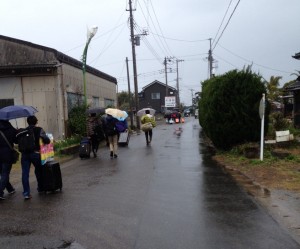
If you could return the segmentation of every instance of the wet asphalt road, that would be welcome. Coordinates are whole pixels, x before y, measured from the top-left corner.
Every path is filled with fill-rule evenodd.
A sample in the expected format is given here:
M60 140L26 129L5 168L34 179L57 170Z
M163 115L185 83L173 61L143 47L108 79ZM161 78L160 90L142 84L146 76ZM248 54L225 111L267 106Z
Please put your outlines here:
M201 141L200 128L197 120L191 117L183 124L169 125L163 124L155 128L152 146L146 147L144 134L132 136L128 147L120 147L119 158L111 160L107 148L101 148L98 158L86 160L75 159L62 165L64 187L62 193L43 195L38 195L35 190L35 182L31 182L33 198L29 201L23 201L21 194L21 186L17 186L18 194L0 203L0 248L43 249L65 248L108 249L112 248L121 249L133 248L138 249L236 249L267 249L294 249L300 247L285 230L273 220L269 214L237 185L232 178L213 162ZM184 129L180 137L174 134L174 130L180 126Z

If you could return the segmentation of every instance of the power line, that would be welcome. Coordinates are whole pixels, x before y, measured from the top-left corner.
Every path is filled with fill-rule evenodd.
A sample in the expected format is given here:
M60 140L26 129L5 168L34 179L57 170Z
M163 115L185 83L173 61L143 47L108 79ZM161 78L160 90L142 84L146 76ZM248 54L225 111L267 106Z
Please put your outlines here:
M231 0L225 13L222 20L217 32L213 40L213 44L215 40L223 24L225 18L231 5L232 1L233 0Z
M158 26L160 30L161 34L163 34L162 30L157 18L153 5L151 0L150 0L150 4L156 20L158 24ZM171 56L173 54L170 49L165 39L164 40L164 41L170 53Z
M285 73L292 73L290 72L285 71L277 69L276 69L260 64L253 62L253 61L238 55L234 53L228 49L227 49L219 44L219 46L233 55L241 59L250 63L258 66L267 69L274 71Z
M127 23L125 22L126 23L122 23L119 25L98 36L94 37L93 40L96 40L112 32L120 27L125 24ZM85 43L83 43L66 51L63 52L66 53L67 53L74 50L85 46Z
M213 48L212 49L213 51L214 49L218 43L223 34L227 27L233 15L236 10L236 9L238 6L240 2L240 0L238 0L238 1L235 7L228 20L223 30L216 43L215 43Z
M166 50L167 51L168 50L165 46L163 42L159 39L159 40L158 42L154 36L154 38L155 40L158 45L163 53L164 55ZM149 23L145 15L141 6L140 5L142 13L148 25L148 27L151 31L151 26L150 28ZM149 16L155 30L156 30L156 28L152 18L148 10L148 16Z
M209 40L207 39L193 40L189 40L177 39L163 36L156 33L150 32L149 30L149 33L153 33L151 34L161 37L165 38L164 39L177 41L180 42L186 42L190 43L203 42Z

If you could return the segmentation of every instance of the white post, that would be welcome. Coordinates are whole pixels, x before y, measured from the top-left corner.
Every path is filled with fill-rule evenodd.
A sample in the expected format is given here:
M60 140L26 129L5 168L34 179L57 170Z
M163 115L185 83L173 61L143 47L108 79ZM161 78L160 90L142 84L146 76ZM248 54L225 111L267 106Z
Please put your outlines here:
M261 125L261 134L260 151L260 160L263 161L263 157L264 141L264 124L265 108L265 94L262 94L262 97L260 105L260 109Z

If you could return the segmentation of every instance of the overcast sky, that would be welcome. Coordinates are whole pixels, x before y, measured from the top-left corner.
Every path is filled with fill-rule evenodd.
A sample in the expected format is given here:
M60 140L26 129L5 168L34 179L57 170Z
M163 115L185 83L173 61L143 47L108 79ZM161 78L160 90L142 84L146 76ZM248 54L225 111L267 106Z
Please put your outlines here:
M133 0L134 16L136 25L135 34L140 34L147 30L148 36L142 36L140 46L136 47L138 80L139 92L146 85L155 80L165 83L164 67L163 62L165 57L174 58L167 66L174 71L168 74L168 84L176 88L176 60L184 60L178 63L180 97L187 106L191 104L192 93L201 91L201 82L208 78L208 62L209 38L212 38L213 57L216 75L223 74L230 70L241 69L245 66L252 65L252 69L267 80L272 76L282 76L281 85L297 77L290 75L300 69L300 61L291 57L300 50L300 21L299 16L300 0L163 0ZM86 41L86 33L87 27L98 26L98 31L90 44L87 57L87 64L117 78L119 91L127 90L126 57L130 60L129 68L131 76L133 73L129 23L128 0L25 0L1 0L0 34L34 43L55 49L80 61ZM133 77L131 77L131 90L134 90Z

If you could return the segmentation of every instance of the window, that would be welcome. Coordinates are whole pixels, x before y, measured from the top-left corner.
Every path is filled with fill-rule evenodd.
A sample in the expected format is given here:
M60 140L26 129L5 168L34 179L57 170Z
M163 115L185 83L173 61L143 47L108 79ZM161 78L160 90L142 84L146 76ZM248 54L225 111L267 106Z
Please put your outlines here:
M160 99L160 93L151 93L151 99Z
M7 106L14 105L14 99L0 99L0 109L6 107Z
M110 106L108 107L114 107L114 100L108 99L104 99L104 106L106 107Z
M79 94L67 92L67 99L68 107L67 105L68 111L69 113L74 107L82 105L84 102L84 96L81 94Z
M93 100L92 105L93 108L99 107L99 97L93 97L92 102Z

